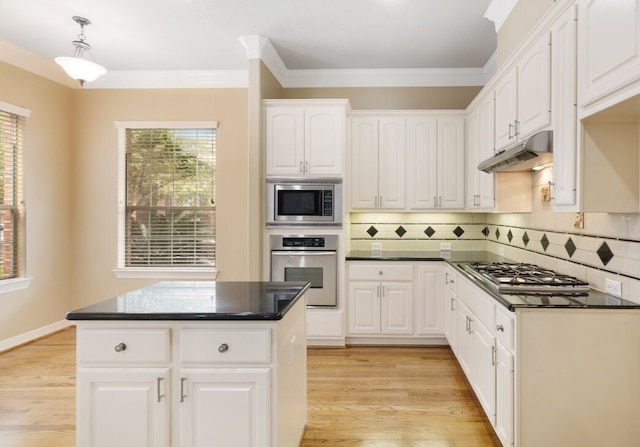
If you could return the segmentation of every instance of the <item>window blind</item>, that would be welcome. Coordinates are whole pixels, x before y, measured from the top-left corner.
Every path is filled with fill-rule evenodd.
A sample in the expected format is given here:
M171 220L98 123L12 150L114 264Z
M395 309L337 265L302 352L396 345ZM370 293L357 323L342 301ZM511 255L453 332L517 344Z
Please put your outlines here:
M24 135L25 117L0 109L0 152L3 156L0 160L0 279L16 278L23 273L24 232L23 225L24 217L23 194L22 188L23 182L22 152L24 144Z
M125 133L125 183L126 194L125 217L125 267L215 267L216 244L215 239L216 161L216 128L126 128Z

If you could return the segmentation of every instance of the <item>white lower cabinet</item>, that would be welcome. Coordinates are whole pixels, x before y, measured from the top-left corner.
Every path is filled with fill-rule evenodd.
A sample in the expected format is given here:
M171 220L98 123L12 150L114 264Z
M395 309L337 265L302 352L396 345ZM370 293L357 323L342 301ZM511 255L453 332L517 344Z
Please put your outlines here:
M391 341L401 339L408 342L415 341L444 340L444 304L441 299L443 291L444 264L440 262L388 262L381 264L370 261L349 261L347 266L348 282L348 323L347 332L350 342L358 343L369 337L379 342L383 337Z
M465 278L457 274L457 294L451 308L449 319L455 321L457 327L455 332L448 331L447 339L454 348L454 352L481 405L502 443L506 447L512 446L514 441L514 339L515 321L512 313L500 307L493 298ZM451 300L451 293L447 299Z
M445 268L444 293L440 296L444 296L444 301L443 305L444 311L444 334L453 352L457 354L457 340L458 314L457 310L458 306L457 286L458 282L457 274L453 268L447 265Z

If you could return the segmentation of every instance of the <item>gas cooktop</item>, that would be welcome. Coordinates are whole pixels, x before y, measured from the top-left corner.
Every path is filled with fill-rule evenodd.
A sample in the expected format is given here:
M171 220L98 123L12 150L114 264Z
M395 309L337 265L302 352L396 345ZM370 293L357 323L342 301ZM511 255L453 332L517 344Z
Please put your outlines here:
M511 293L550 297L555 296L569 298L573 296L585 296L589 290L588 283L570 275L560 274L552 270L526 263L508 263L504 262L492 263L472 262L464 265L464 268L483 279L495 288L499 293ZM548 297L546 301L551 301Z

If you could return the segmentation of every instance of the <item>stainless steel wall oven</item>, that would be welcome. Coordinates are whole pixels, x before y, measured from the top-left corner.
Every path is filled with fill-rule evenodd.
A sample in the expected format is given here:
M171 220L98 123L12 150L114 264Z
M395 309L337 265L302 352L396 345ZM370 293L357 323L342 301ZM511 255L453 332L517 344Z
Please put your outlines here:
M338 235L270 235L271 259L271 281L306 281L312 283L307 293L307 307L337 307L337 257Z

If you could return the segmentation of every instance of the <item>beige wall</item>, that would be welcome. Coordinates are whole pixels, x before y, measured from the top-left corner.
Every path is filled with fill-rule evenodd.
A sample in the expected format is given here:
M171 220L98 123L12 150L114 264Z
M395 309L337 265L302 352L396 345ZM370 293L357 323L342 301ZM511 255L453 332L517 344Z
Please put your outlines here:
M500 30L498 34L497 45L497 63L499 68L503 64L550 8L554 5L555 0L519 0Z
M247 202L249 183L248 174L247 89L165 89L161 90L78 90L74 92L74 149L73 153L74 189L72 197L74 222L73 227L75 242L73 246L73 307L83 306L148 283L144 281L116 279L112 271L116 266L117 222L117 134L114 121L218 120L217 153L217 264L219 280L247 280L250 265L247 248L249 225Z
M70 281L73 272L71 251L74 220L71 213L72 169L70 165L71 145L70 121L72 102L72 93L70 89L0 61L0 100L32 110L27 122L24 160L26 168L25 189L27 251L26 256L26 274L33 279L31 287L22 291L0 295L0 341L62 320L72 304Z

